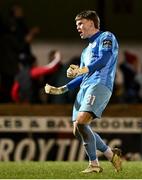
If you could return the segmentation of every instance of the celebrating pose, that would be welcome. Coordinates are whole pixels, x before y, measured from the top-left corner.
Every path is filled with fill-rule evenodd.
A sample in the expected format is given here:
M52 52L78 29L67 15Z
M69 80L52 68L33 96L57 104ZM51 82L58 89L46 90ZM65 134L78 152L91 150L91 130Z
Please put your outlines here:
M72 118L73 124L73 131L74 135L78 137L78 134L81 138L87 155L89 159L89 166L82 173L98 172L102 172L103 170L98 161L96 150L103 152L106 157L113 165L116 171L120 171L122 163L121 162L121 152L118 148L112 149L104 143L104 142L101 138L97 133L93 132L90 126L91 121L101 117L102 113L109 101L112 94L113 87L116 69L117 64L118 52L118 43L114 35L110 32L106 31L104 32L100 31L100 20L96 12L91 10L87 10L80 13L75 18L77 29L80 35L81 39L89 39L89 44L83 51L81 56L81 60L80 67L76 65L70 65L67 71L67 77L74 78L67 84L61 87L53 87L46 83L45 90L46 93L55 94L61 94L73 89L80 85L80 89L77 96L73 109L73 114Z

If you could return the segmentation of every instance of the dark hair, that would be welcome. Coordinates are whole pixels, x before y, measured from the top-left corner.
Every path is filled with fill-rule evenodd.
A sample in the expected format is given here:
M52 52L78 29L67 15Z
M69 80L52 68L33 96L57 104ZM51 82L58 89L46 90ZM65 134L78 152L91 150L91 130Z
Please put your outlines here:
M100 26L100 19L96 12L97 11L90 10L87 10L83 11L76 15L75 21L82 19L85 19L92 20L94 23L95 28L98 28L99 30Z

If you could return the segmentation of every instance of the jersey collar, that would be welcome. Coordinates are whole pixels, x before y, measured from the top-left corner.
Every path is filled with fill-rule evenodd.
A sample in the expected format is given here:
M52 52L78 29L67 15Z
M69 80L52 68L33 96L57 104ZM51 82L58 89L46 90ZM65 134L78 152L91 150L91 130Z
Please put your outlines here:
M93 42L102 32L103 31L98 31L98 32L94 34L94 35L89 38L89 42Z

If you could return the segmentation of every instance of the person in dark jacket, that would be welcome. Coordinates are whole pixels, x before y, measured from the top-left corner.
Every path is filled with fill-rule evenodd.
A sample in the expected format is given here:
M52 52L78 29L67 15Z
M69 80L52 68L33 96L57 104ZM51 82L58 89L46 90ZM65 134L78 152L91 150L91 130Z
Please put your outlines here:
M36 84L38 79L42 76L47 75L45 74L50 74L50 75L56 72L59 66L60 62L60 58L57 54L53 60L53 61L49 63L50 64L44 66L40 66L34 65L36 63L36 59L34 56L30 57L32 59L28 60L28 62L23 60L23 62L19 64L19 71L15 78L15 80L12 87L11 94L12 98L14 102L29 103L38 103L39 101L38 96L37 88ZM33 65L29 66L29 62L33 63L31 64ZM27 58L26 59L27 61Z

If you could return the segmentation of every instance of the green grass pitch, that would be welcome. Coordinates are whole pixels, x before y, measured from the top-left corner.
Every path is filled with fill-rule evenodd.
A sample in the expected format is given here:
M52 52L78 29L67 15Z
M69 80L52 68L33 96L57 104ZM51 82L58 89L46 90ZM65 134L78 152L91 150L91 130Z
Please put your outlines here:
M141 161L133 162L123 162L123 170L117 174L114 170L114 169L110 163L106 161L101 161L100 163L104 170L102 173L98 173L82 174L81 171L85 169L88 164L86 163L88 162L60 162L54 161L56 162L50 161L46 161L48 162L0 162L0 179L142 179L142 163Z

